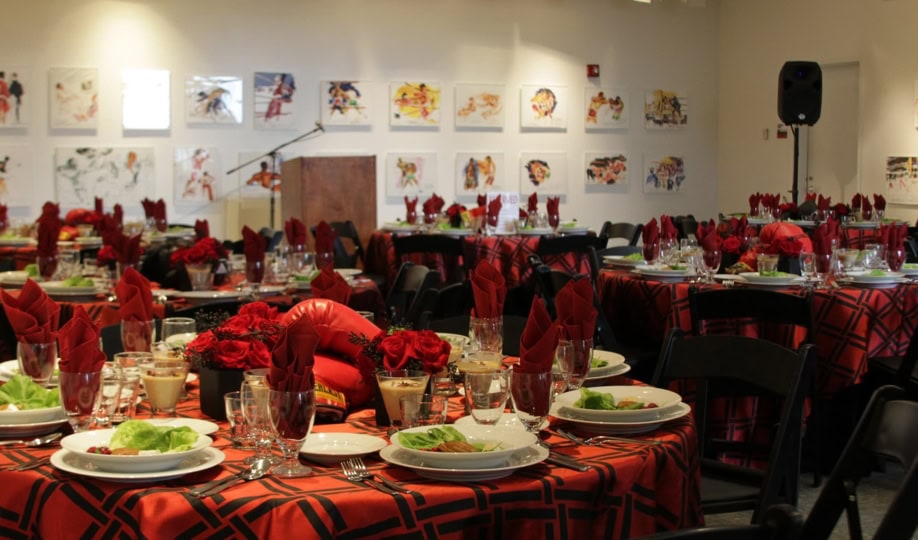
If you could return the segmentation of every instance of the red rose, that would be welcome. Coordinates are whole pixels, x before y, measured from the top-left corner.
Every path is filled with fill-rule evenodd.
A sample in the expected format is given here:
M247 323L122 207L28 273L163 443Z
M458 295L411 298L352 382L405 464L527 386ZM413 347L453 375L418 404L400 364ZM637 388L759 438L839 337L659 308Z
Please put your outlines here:
M741 244L741 240L735 236L730 236L725 238L722 245L722 248L725 253L737 254L740 252Z
M424 370L430 373L435 373L443 369L447 364L452 346L447 342L439 337L436 333L430 330L418 331L415 342L415 350L418 358L421 362Z
M196 336L186 347L186 351L190 354L200 355L204 354L213 347L217 341L212 331L206 331Z
M97 264L101 266L107 265L117 261L116 255L113 248L109 245L104 245L97 253Z
M238 315L249 315L255 317L267 319L273 321L278 317L278 308L269 306L266 302L252 302L242 306L239 310Z
M414 352L414 339L409 332L399 332L384 338L379 345L379 350L383 356L383 365L386 370L391 371L406 369L408 363Z
M847 206L843 203L839 203L835 205L835 213L837 217L845 216L849 215L850 212Z
M250 342L250 353L248 359L247 369L250 369L262 367L269 367L271 362L271 353L267 344L261 341Z

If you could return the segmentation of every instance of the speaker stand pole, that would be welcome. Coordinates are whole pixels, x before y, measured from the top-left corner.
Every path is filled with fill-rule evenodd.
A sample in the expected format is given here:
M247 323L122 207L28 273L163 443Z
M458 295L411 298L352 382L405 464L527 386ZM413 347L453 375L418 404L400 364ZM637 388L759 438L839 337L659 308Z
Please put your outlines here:
M799 126L793 126L792 124L791 128L794 138L793 169L793 177L791 195L792 193L792 202L797 205L798 198L799 166L798 168L799 154Z

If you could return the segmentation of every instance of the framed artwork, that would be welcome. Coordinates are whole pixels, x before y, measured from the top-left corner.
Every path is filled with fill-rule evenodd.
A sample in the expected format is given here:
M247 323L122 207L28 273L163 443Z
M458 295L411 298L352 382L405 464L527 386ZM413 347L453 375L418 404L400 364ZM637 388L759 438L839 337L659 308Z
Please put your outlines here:
M276 194L280 192L281 168L283 161L283 154L278 151L273 172L271 157L265 157L238 170L239 188L239 196L245 198L270 198L273 190ZM252 152L239 152L238 163L240 165L262 155L264 152L250 151Z
M29 148L24 146L1 146L0 151L0 203L11 207L16 206L30 206L32 202L33 185L34 179L32 175L31 152Z
M174 149L174 201L175 205L196 204L208 204L222 196L226 186L220 181L221 175L219 167L219 150L215 147L188 147Z
M534 191L539 194L550 195L566 195L568 191L567 155L563 153L543 152L521 154L519 188L519 193L530 193Z
M684 158L679 156L666 155L659 157L645 157L644 169L647 175L644 181L643 192L648 193L673 193L683 191L686 178L684 163Z
M918 204L918 157L912 156L891 156L886 158L886 168L887 198L889 202L905 204Z
M30 106L34 93L30 83L28 70L18 67L8 67L2 66L0 70L0 128L22 128L28 126L30 118Z
M683 128L687 125L688 103L687 97L681 93L675 91L656 89L645 93L644 107L645 127L649 129L678 129Z
M505 121L505 110L506 98L504 85L496 84L457 84L455 88L455 123L456 127L481 128L503 128Z
M584 155L584 177L586 185L626 185L628 182L628 160L625 153L613 151L614 152L586 152Z
M292 73L278 72L255 72L254 77L254 125L255 129L272 130L291 130L295 128L300 101L295 98L296 90L295 78Z
M50 104L49 112L50 126L54 129L65 129L69 128L84 129L96 129L98 124L98 70L94 68L52 68L49 72Z
M913 104L913 115L914 125L917 130L918 128L918 81L916 81L915 86Z
M390 104L390 126L439 126L441 114L441 89L437 83L427 82L392 82L390 86L389 100Z
M365 81L322 81L320 85L321 120L324 125L358 125L367 126L371 125L372 101L371 84Z
M187 78L185 86L186 106L185 116L187 124L241 124L243 112L243 81L241 77L229 76L213 76L195 75Z
M628 117L630 110L629 96L627 90L616 88L606 88L586 87L585 92L585 110L584 117L586 130L621 129L628 127Z
M476 198L478 194L490 191L505 191L512 188L506 180L503 154L491 152L468 152L466 153L457 153L455 163L455 190L457 197Z
M531 85L525 85L521 87L520 116L521 128L553 128L562 129L567 128L568 91L566 86Z
M122 70L122 127L126 130L165 130L170 128L170 75L168 70L138 69Z
M387 155L386 193L387 197L399 198L405 195L412 195L433 193L437 186L437 153L391 153Z
M54 150L54 166L56 197L61 206L67 208L80 207L92 209L95 197L103 198L107 204L119 203L125 206L136 207L143 198L153 198L155 189L155 156L153 147L83 147L65 148L61 147Z

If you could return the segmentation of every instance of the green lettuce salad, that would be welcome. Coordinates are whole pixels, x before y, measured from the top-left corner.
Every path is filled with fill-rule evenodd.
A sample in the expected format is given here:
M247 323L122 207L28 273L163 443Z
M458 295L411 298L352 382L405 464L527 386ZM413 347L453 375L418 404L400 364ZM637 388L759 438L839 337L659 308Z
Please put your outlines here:
M73 276L68 278L63 281L64 286L69 287L92 287L95 285L93 280L91 278L79 276Z
M643 261L644 257L643 253L638 252L640 253L632 253L624 256L621 258L628 260L639 261Z
M58 388L47 389L36 383L30 377L23 375L16 375L0 387L0 405L13 405L19 410L37 409L60 406L60 397Z
M574 407L595 410L637 410L647 408L656 408L656 404L643 402L632 399L630 400L621 400L617 402L612 394L594 391L581 386L581 398L574 402Z
M401 432L397 434L399 442L403 447L415 450L436 450L441 444L448 443L465 443L474 447L475 451L482 452L495 450L500 444L490 444L482 442L469 442L464 435L453 427L448 425L429 429L427 432L413 432L411 433Z
M109 443L109 448L113 450L121 448L130 448L142 451L157 451L161 453L186 451L193 448L199 436L197 432L186 426L177 427L159 426L140 420L130 420L119 425Z

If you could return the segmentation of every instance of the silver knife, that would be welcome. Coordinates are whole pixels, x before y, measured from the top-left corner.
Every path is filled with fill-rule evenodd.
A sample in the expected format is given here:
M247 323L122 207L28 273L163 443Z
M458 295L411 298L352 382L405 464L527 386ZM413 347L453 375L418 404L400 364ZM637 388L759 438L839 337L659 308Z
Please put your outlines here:
M584 472L588 471L593 467L582 463L568 456L551 451L547 460L549 462L559 466L572 469L577 471Z

